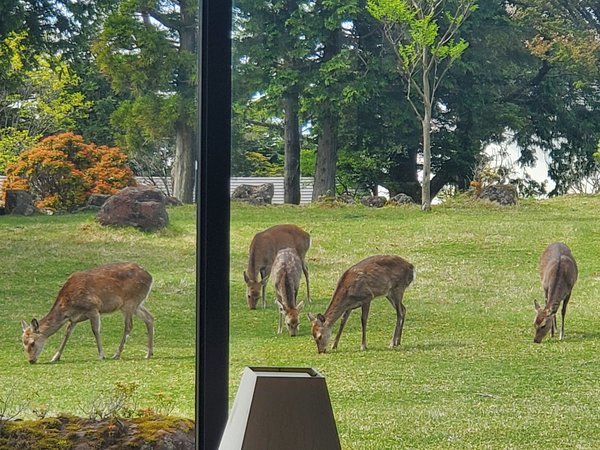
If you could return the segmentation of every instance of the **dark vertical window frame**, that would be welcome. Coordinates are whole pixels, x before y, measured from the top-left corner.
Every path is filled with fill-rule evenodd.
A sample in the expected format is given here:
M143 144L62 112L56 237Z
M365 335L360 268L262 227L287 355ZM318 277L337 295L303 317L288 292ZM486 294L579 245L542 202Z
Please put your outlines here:
M230 209L229 205L231 98L231 24L232 0L198 0L200 29L199 36L198 105L199 139L197 198L197 269L196 392L196 449L217 450L227 419L228 409L229 290L229 231Z

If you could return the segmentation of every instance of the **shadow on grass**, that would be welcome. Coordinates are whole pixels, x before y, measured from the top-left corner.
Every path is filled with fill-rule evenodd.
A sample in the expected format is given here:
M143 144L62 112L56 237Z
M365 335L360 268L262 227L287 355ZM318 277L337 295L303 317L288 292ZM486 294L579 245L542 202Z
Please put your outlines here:
M403 352L422 351L430 351L451 348L457 349L466 347L465 344L458 342L437 341L435 342L409 344L403 344L391 350L388 345L377 345L369 344L368 348L365 353ZM363 352L359 348L359 344L354 347L348 348L343 348L340 342L340 344L336 350L328 350L328 353L359 353Z
M565 342L567 343L570 341L584 341L591 340L600 341L600 331L592 331L588 330L584 331L571 331L565 330Z
M88 360L61 360L58 362L40 361L30 366L51 366L55 365L59 366L88 364L94 362L98 363L99 365L104 364L112 363L116 364L120 363L139 362L148 361L146 362L175 360L179 361L190 360L195 360L195 355L183 356L158 356L154 355L150 360L144 357L133 357L129 358L123 357L119 359L115 359L108 357L103 360L97 358ZM31 365L27 363L28 366Z

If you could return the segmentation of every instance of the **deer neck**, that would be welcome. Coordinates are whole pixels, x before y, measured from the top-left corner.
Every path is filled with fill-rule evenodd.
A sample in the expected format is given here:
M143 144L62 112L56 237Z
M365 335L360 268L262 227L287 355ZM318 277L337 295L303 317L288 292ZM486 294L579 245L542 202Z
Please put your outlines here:
M64 314L59 306L59 302L57 302L46 316L39 320L39 333L47 337L48 337L56 333L64 324L69 318Z
M348 309L346 305L341 302L332 301L326 310L323 314L325 318L325 325L331 327L344 313Z

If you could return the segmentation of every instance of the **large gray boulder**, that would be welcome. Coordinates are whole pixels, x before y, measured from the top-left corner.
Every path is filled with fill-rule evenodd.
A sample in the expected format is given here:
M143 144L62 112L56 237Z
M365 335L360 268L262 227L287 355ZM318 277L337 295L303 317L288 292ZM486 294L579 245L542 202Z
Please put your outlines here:
M5 210L6 214L22 215L29 216L37 213L38 209L34 206L32 194L26 190L14 190L10 189L6 191Z
M503 185L497 184L484 187L481 192L478 198L481 199L492 201L504 206L511 205L516 205L518 196L515 186L506 184L507 185Z
M274 193L274 187L273 183L263 183L265 184L255 185L242 184L236 187L231 196L232 199L249 203L255 205L260 205L271 204Z
M166 199L164 194L156 188L147 186L140 185L138 186L125 188L109 198L102 206L96 217L97 221L102 225L125 226L132 226L140 229L144 231L154 231L166 227L170 221L166 209Z
M386 205L387 201L386 197L380 196L363 196L360 201L365 206L369 207L380 208Z
M415 204L415 202L412 197L404 193L399 193L389 199L389 203L394 205L398 205Z

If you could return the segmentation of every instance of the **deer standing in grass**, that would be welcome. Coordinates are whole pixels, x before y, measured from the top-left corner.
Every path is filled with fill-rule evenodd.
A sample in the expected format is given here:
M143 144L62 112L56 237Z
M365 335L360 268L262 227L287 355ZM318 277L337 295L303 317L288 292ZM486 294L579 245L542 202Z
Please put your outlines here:
M49 313L40 320L34 319L28 324L22 320L22 342L30 363L36 363L48 338L57 332L64 324L68 322L64 337L51 362L59 361L67 342L78 322L90 320L92 330L96 340L99 358L105 358L100 333L100 315L121 310L124 317L124 333L119 346L112 358L119 359L133 326L133 314L145 321L148 337L147 359L153 355L154 318L143 305L149 293L152 283L152 276L138 264L127 262L105 265L72 274L60 290L57 298Z
M374 298L385 295L396 311L396 326L389 348L395 348L400 344L406 309L402 303L404 291L414 279L415 275L414 266L401 257L390 255L377 255L366 258L348 269L341 277L334 292L333 296L324 314L308 315L311 322L311 331L319 353L326 352L331 337L333 324L341 317L339 329L331 349L336 349L344 327L352 310L361 307L362 312L361 316L362 334L361 350L366 350L367 346L366 333L366 327L371 302Z
M308 302L310 299L309 274L305 260L305 256L310 246L310 235L295 225L289 224L276 225L256 234L253 239L250 246L247 268L243 275L247 286L247 303L250 309L255 309L262 292L262 306L266 308L266 285L271 272L272 266L278 251L287 248L294 248L302 263L302 268L306 281Z
M274 261L271 272L276 294L276 300L279 310L278 334L282 333L284 321L288 330L289 336L297 336L299 327L299 313L304 305L304 301L297 305L296 302L303 267L302 262L296 251L291 248L286 248L278 252Z
M558 242L549 245L541 255L539 268L541 281L545 296L545 306L541 307L536 300L534 304L537 313L534 324L535 328L534 342L539 344L549 331L554 336L556 328L556 314L562 301L560 341L564 339L564 323L567 306L570 298L572 289L577 279L578 271L575 260L569 248L564 243Z

